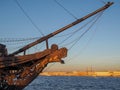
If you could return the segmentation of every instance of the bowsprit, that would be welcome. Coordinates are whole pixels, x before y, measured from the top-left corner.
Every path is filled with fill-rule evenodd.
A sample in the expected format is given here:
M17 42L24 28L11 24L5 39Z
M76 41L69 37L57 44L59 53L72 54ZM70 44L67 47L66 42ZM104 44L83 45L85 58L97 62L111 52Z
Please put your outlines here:
M6 46L2 44L0 44L0 90L20 90L24 88L36 78L43 70L49 63L58 62L62 63L63 65L64 61L61 59L64 58L67 56L67 48L65 47L59 48L58 45L54 44L49 48L48 42L48 38L49 39L54 36L81 22L94 15L102 11L103 11L113 4L113 2L108 2L107 4L93 12L69 24L59 29L54 32L42 37L35 41L14 52L9 54L8 54ZM35 45L40 43L44 41L46 41L46 49L42 51L36 53L30 54L26 54L26 50L34 46ZM17 55L22 52L24 52L24 54L22 55Z

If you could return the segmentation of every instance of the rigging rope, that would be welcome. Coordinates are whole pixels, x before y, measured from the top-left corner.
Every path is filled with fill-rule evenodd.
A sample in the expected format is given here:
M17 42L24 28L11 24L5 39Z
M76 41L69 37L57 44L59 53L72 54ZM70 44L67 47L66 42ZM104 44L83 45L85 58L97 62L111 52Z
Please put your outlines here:
M69 43L70 44L72 43L74 44L68 49L70 50L74 47L72 46L76 46L75 45L79 40L80 42L80 40L91 28L98 20L103 14L104 11L103 10L99 16L95 18L94 22L90 25L88 29L85 30L83 34L79 36L76 40ZM56 64L54 63L52 64L43 71L46 71L52 67L52 66ZM75 57L73 57L67 60L68 61L69 61ZM87 45L85 47L89 44L87 42ZM74 42L75 43L73 43L73 42ZM84 48L83 47L83 49L84 49Z
M36 29L40 32L43 37L44 35L40 29L34 22L31 18L26 12L17 0L14 0L15 2L24 14L29 20Z
M95 20L88 28L89 29L86 29L82 35L78 37L71 47L70 46L69 50L72 49L73 46L86 34L92 27L98 20L102 15L103 14L103 10L100 14Z
M8 42L12 43L10 42L18 42L29 41L39 39L41 37L35 37L33 38L0 38L0 42L4 43Z
M82 48L81 53L82 53L84 49L88 46L88 42L89 44L90 42L93 37L93 35L95 34L96 30L95 31L91 38L89 40L86 45ZM81 54L79 53L77 54L73 57L72 57L66 61L69 61L75 57L79 56ZM99 15L98 19L102 16L103 12L102 12L100 16ZM96 18L96 20L97 20L97 19Z
M90 21L78 29L72 32L62 35L58 36L54 36L55 38L58 37L62 37L70 35L71 36L76 33L78 32L83 28L89 24L92 20ZM69 37L68 38L69 40ZM64 41L64 40L63 39L63 41ZM62 42L61 41L61 43L62 43ZM60 43L59 42L59 44L60 44Z
M99 0L101 3L106 4L106 2L102 0Z
M102 17L103 12L103 10L100 15L97 17L96 18L94 22L93 21L92 25L89 26L88 29L85 30L82 34L83 35L81 35L76 39L64 45L64 46L69 45L71 45L73 42L73 46L72 44L71 49L74 45L74 42L76 45L77 41L78 41L87 33L96 22L100 17L101 15ZM68 39L69 39L69 38L68 37Z
M88 22L84 25L78 29L71 33L71 35L70 35L65 39L61 42L59 44L63 43L71 37L81 30L94 20L94 18Z
M54 0L56 4L57 4L64 9L67 13L73 17L73 18L78 19L78 18L67 9L61 4L56 0Z

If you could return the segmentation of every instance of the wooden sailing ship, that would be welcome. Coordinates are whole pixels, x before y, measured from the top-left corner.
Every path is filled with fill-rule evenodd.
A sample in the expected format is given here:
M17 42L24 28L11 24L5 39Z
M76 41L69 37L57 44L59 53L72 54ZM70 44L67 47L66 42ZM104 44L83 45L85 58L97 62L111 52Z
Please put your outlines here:
M57 62L63 63L65 62L61 59L67 56L67 48L63 47L64 48L59 48L58 45L54 44L53 44L50 49L48 46L48 39L60 33L77 24L94 15L106 9L114 3L112 2L108 2L107 4L93 12L67 25L60 29L55 31L55 32L49 34L31 43L16 51L10 54L7 54L7 49L5 45L1 44L0 45L0 90L21 90L23 89L37 77L43 70L47 65L48 63ZM40 43L44 41L46 41L46 49L43 51L31 54L26 55L26 50L34 46L35 45ZM24 52L24 55L16 55L22 52Z

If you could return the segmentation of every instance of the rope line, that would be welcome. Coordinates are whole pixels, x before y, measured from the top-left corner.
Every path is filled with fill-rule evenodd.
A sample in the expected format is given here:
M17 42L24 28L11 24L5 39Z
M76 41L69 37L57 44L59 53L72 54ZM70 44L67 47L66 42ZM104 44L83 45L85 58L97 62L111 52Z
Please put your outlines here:
M102 0L99 0L101 3L106 4L106 2Z
M78 41L80 41L80 39L86 34L98 20L102 16L103 13L103 10L99 16L95 18L94 22L92 22L92 24L89 27L88 29L85 30L84 33L81 35L77 39L69 43L69 45L70 43L73 43L73 45L68 50L71 50L73 48L73 46L75 46L75 45ZM51 64L49 67L44 70L44 71L46 71L55 65L55 63ZM67 60L67 62L69 61L75 57L73 57ZM85 49L85 47L87 47L88 44L89 42L87 44L83 49ZM74 42L74 43L73 42Z
M41 37L36 37L32 38L0 38L0 42L4 43L3 42L5 43L8 42L12 43L10 42L18 42L29 41L39 39Z
M67 40L71 38L69 37L71 37L76 34L76 33L80 31L90 23L94 20L94 18L89 21L84 25L78 29L71 33L71 35L70 35L65 39L61 42L59 44L63 43Z
M82 51L88 46L93 36L89 39L89 40L85 46L85 47L82 48ZM80 56L80 53L77 54L73 57L72 57L67 60L68 62L74 58ZM97 20L101 17L103 13L101 13L101 14L93 23L97 22ZM75 43L77 43L78 40L77 39ZM69 50L73 47L72 45L70 49L69 47ZM91 26L92 26L92 25L91 24ZM89 28L90 28L90 27L89 26ZM94 34L95 34L95 33L94 32Z
M15 2L24 14L32 24L41 34L43 37L44 35L40 29L39 28L34 22L31 18L23 8L17 0L14 0Z
M54 0L56 4L57 4L64 9L67 13L73 17L73 18L78 19L78 18L67 9L61 4L56 0Z
M85 30L83 33L76 39L74 41L71 41L68 45L70 45L72 42L73 44L71 45L71 47L69 48L69 50L73 48L73 46L75 46L75 44L92 28L93 25L97 22L97 20L102 16L103 12L101 12L101 14L96 18L95 21L89 26L88 29ZM73 42L74 42L74 43Z

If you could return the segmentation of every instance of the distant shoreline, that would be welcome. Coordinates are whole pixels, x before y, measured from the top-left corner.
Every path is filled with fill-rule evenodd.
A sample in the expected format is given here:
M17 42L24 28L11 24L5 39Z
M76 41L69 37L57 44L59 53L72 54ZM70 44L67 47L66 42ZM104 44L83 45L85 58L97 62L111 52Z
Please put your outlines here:
M92 77L101 76L106 77L111 76L116 77L120 77L120 71L109 71L111 72L107 71L95 72L82 72L75 71L71 72L44 72L40 73L40 75L45 76L94 76Z

